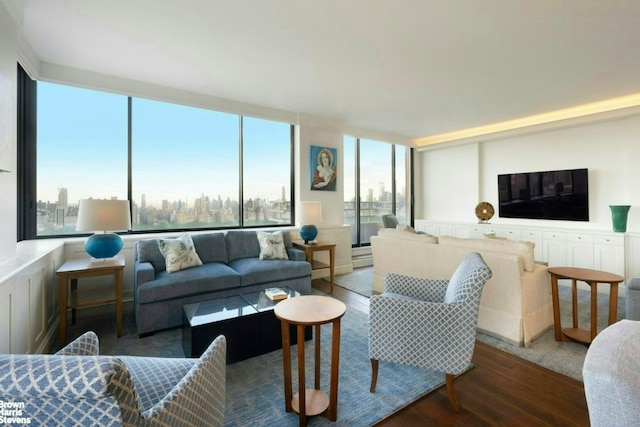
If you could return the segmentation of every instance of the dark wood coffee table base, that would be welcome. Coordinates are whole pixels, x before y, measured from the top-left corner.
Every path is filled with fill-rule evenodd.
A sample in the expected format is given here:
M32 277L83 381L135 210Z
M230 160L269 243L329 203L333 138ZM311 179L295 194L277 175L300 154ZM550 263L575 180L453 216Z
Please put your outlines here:
M227 342L227 365L246 359L271 352L282 348L281 323L275 316L273 310L258 311L245 309L239 315L230 318L192 326L189 321L186 310L183 310L182 344L185 357L199 357L214 339L220 335L225 335ZM311 325L305 329L305 340L310 340L313 336ZM298 343L295 331L295 326L291 326L292 343Z

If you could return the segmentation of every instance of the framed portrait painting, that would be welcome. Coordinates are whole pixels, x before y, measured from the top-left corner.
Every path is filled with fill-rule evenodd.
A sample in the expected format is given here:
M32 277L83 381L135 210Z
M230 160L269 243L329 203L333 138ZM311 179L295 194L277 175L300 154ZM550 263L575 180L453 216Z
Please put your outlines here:
M336 191L337 169L337 148L332 148L312 145L310 148L310 189L318 191Z

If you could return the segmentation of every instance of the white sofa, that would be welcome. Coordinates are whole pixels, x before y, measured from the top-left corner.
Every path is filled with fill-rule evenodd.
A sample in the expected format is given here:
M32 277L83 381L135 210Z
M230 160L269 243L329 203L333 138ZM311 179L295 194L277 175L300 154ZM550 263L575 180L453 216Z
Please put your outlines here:
M530 342L553 325L553 318L550 279L546 266L535 263L533 256L533 243L509 241L494 239L465 239L443 236L439 238L427 235L392 229L381 229L377 236L371 236L374 270L373 292L383 292L384 275L391 272L422 278L448 279L466 254L470 252L479 252L492 271L494 276L485 284L481 300L478 323L479 330L513 344L521 346L529 346Z

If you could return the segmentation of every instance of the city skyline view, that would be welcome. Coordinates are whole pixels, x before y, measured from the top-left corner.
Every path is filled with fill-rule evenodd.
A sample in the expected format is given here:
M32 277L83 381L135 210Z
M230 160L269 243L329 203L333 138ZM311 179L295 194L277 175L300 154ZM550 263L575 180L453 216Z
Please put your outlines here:
M38 82L37 111L37 219L39 235L74 234L78 201L86 198L131 200L133 230L157 230L177 228L210 228L248 225L293 224L296 218L291 218L292 152L292 124L248 117L198 108L49 83ZM362 222L379 221L379 215L392 211L393 144L345 136L342 147L338 148L335 164L338 168L337 181L344 194L345 223L351 223L358 181L361 202L379 202L362 210ZM404 210L405 170L405 147L396 147L395 173L399 180L396 190L396 210ZM310 158L309 171L313 173L317 162ZM355 165L358 161L361 166L357 182ZM308 177L300 177L300 185L306 185ZM359 141L359 159L356 159L356 141ZM322 141L311 141L313 145L323 146Z
M194 200L204 193L210 196L237 199L239 194L240 151L239 147L240 131L239 116L186 106L134 98L132 104L132 183L134 200L145 194L150 205L160 206L163 200ZM56 202L59 188L73 189L69 202L75 204L84 197L127 199L128 116L128 100L126 96L48 83L38 82L38 200L42 202ZM257 198L280 199L282 186L289 188L290 169L282 166L290 164L290 124L243 117L243 165L244 199ZM199 185L193 185L195 176Z

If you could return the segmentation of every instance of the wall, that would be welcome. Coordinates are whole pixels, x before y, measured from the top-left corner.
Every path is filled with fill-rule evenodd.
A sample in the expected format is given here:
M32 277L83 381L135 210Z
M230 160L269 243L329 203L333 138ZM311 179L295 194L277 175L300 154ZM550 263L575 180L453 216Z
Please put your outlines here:
M640 193L637 189L640 182L640 168L636 165L640 155L640 116L636 116L579 125L524 135L420 151L417 156L417 164L421 169L421 180L416 185L421 198L416 209L416 218L457 221L477 222L473 209L479 201L489 201L497 208L497 175L503 173L579 168L589 168L589 199L590 222L528 220L500 218L496 214L491 222L497 224L512 224L611 230L610 204L628 204L632 206L629 215L627 232L640 232Z
M344 215L342 206L343 196L344 169L343 137L342 132L327 125L320 125L316 123L301 123L299 127L299 142L296 154L296 163L299 168L296 174L296 200L303 201L318 201L322 202L323 218L323 224L330 225L342 225L344 221ZM310 177L314 172L310 157L310 145L333 148L337 148L337 180L336 191L311 191L310 186ZM301 226L300 217L300 209L296 216L296 224Z
M0 264L16 257L16 230L17 226L16 213L17 206L16 173L16 100L17 70L16 61L16 29L10 15L0 2L0 169L9 170L9 173L0 172L0 192L2 199L0 213Z

